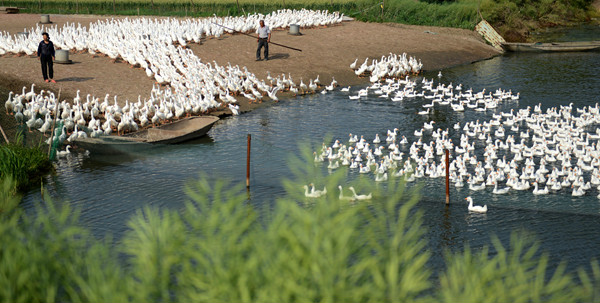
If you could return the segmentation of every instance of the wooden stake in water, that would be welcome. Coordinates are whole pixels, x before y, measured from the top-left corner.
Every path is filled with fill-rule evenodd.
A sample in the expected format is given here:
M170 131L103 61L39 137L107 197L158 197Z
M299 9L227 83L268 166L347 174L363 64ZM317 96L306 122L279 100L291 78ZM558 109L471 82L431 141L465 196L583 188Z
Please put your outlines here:
M251 142L251 134L248 134L247 139L247 164L246 183L247 189L249 189L250 185L250 160Z
M446 168L446 203L448 206L449 202L449 151L447 148L445 151L446 165L445 170Z

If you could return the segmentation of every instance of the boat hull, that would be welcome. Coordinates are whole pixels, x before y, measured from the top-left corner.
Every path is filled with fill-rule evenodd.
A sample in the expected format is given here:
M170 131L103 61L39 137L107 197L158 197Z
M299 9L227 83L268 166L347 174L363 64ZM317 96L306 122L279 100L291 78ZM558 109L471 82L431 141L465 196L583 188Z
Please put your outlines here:
M600 41L585 41L581 42L564 42L542 43L503 43L501 44L504 50L508 52L568 52L591 51L596 51L600 50Z
M91 154L125 154L142 152L154 147L167 144L176 144L202 137L207 134L212 127L220 118L212 116L199 116L180 120L169 124L162 125L159 127L146 129L138 132L132 133L122 136L104 136L96 138L79 138L74 141L77 147L89 150Z

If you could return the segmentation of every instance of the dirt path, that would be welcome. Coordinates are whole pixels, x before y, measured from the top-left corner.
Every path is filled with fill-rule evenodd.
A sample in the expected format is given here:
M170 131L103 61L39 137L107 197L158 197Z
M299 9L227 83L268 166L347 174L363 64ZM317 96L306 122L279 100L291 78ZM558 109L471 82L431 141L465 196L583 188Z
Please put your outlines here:
M391 52L399 54L405 52L409 55L421 59L425 70L436 70L480 60L497 55L497 51L485 43L475 32L461 29L369 23L352 21L325 28L301 29L302 36L289 36L285 30L273 31L272 41L303 50L299 52L271 45L269 61L255 61L256 40L243 35L226 35L219 39L209 38L203 40L201 44L190 44L190 48L205 62L217 61L221 66L229 63L246 67L260 78L265 79L268 71L273 75L290 74L297 84L302 77L305 82L319 75L322 83L328 83L333 76L342 85L354 85L368 82L365 78L357 78L348 66L356 57L362 62L366 57L378 58ZM65 97L72 98L79 89L83 99L88 94L103 98L108 93L111 99L117 94L120 105L126 100L135 101L139 97L148 98L153 82L141 69L130 68L128 64L120 62L112 63L109 58L101 56L92 57L89 53L78 54L71 52L70 57L74 64L66 65L54 64L56 84L43 83L38 59L34 57L7 55L0 57L0 86L19 92L25 84L28 90L33 82L39 88L57 91L60 86ZM7 31L12 34L37 26L41 16L30 14L0 15L0 31ZM81 23L83 27L99 19L113 18L108 16L51 15L52 26L61 26L67 22ZM241 102L242 110L249 110L256 106Z

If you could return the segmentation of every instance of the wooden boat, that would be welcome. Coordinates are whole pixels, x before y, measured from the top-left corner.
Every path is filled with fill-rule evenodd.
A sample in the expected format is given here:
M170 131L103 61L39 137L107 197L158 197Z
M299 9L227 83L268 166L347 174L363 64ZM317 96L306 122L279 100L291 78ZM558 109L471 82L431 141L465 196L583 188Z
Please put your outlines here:
M600 41L579 41L577 42L565 42L537 43L510 43L506 42L501 44L503 49L508 52L565 52L588 51L595 51L600 50Z
M81 138L75 139L74 144L81 148L88 150L94 154L118 154L140 152L148 149L160 144L174 144L184 142L204 136L220 118L213 116L197 116L180 120L153 128L150 128L120 136L103 136L96 138Z

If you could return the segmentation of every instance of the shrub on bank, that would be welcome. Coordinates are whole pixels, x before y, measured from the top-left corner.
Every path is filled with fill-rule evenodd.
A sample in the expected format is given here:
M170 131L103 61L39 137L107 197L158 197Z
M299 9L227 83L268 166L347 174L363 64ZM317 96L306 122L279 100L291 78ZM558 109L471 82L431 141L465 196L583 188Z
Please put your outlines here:
M40 147L30 147L24 146L19 142L8 144L0 145L0 178L5 179L10 178L14 180L14 185L19 188L24 188L35 183L44 174L50 171L52 167L47 155Z

